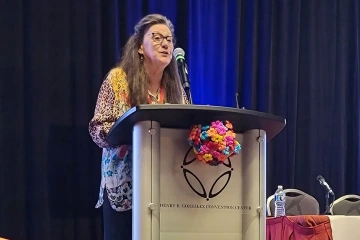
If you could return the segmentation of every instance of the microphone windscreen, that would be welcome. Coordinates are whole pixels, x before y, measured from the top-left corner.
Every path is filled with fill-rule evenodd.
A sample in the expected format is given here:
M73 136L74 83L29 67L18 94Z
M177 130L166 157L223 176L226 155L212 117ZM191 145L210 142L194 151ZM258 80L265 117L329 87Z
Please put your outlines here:
M317 178L318 181L323 180L325 178L321 175L318 175Z
M185 54L185 51L181 48L176 48L175 50L174 48L173 55L176 59L178 56L183 56L184 58Z

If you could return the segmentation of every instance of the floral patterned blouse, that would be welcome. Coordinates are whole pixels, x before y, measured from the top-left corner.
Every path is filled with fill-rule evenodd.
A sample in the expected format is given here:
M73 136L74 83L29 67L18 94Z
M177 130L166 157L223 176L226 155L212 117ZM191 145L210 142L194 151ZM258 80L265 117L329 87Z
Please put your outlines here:
M119 117L131 108L128 99L128 95L129 91L125 73L119 68L114 68L109 72L100 89L96 105L94 116L89 124L89 131L93 140L99 147L103 148L101 167L101 180L99 198L95 208L102 207L104 190L106 189L110 204L115 211L125 211L131 209L132 205L132 149L130 145L124 145L117 147L110 147L106 141L107 134L112 126ZM148 98L152 104L164 104L165 102L160 93L160 88L155 96L149 92ZM183 104L188 104L185 92L183 92Z

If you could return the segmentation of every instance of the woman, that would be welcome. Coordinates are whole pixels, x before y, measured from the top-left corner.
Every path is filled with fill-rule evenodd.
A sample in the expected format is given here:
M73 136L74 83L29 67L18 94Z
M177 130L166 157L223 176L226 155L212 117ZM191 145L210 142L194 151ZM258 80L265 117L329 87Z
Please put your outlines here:
M103 205L104 223L104 240L131 240L132 230L131 226L132 190L132 159L131 146L109 146L105 139L108 132L116 120L130 108L140 104L162 104L166 103L181 104L187 103L186 96L181 86L175 59L172 55L174 47L174 28L172 23L164 16L157 14L145 16L135 27L135 31L126 44L120 63L108 73L100 89L93 119L89 122L89 131L92 138L99 147L103 148L102 163L102 174L99 198L96 208Z

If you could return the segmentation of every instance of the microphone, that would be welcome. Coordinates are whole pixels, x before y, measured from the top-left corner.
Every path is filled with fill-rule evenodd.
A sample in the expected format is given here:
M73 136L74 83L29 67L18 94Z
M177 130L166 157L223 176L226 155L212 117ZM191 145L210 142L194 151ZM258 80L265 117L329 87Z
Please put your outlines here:
M335 195L333 191L327 182L326 182L324 177L320 175L316 177L318 178L317 179L321 185L325 188L325 190L329 192L329 194L333 195L333 196Z
M175 48L173 52L173 56L174 56L177 62L179 74L182 82L182 85L185 90L189 90L190 88L190 81L188 75L188 71L184 56L185 56L185 51L181 48Z

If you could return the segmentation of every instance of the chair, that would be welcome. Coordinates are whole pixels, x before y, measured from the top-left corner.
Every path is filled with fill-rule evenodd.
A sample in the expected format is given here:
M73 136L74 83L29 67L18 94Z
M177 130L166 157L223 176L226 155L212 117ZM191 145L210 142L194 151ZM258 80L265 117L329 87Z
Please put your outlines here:
M285 189L284 191L286 196L285 199L286 200L285 207L285 213L287 216L304 215L317 215L320 213L320 209L318 201L315 198L308 194L304 192L297 189ZM267 212L268 216L273 216L275 212L274 195L271 195L267 200Z
M355 216L359 216L360 214L360 196L358 195L346 195L342 197L334 201L335 202L331 205L330 212L333 215L342 215Z

